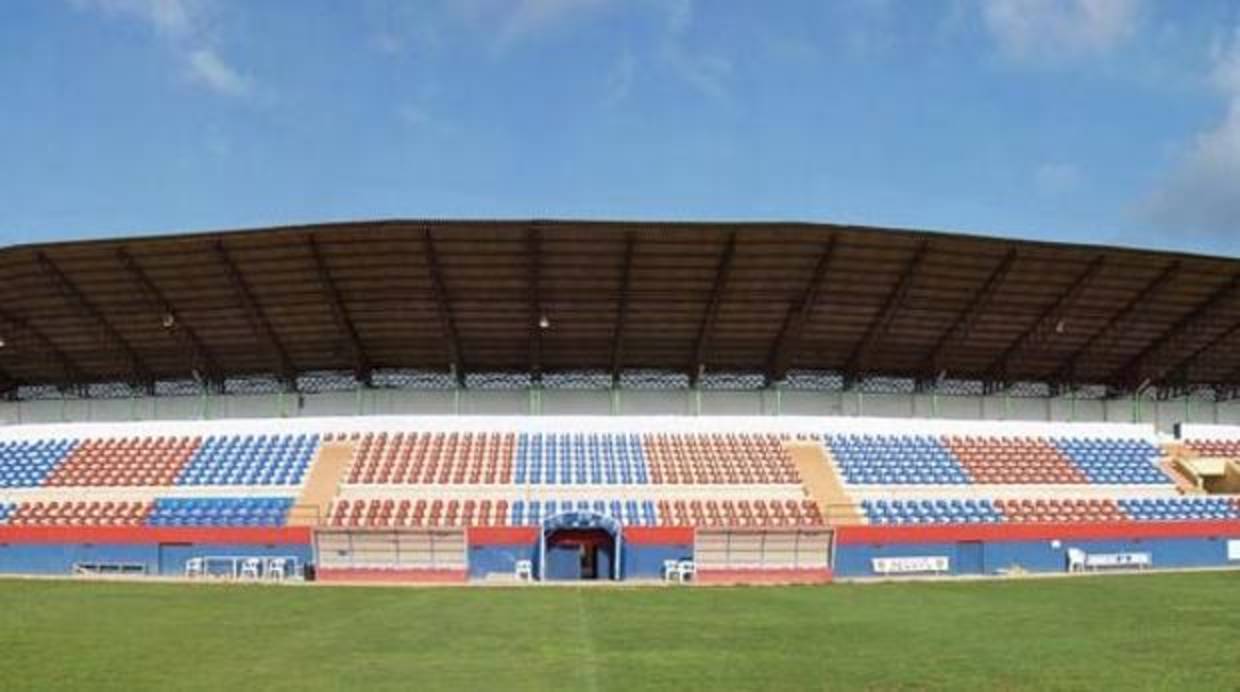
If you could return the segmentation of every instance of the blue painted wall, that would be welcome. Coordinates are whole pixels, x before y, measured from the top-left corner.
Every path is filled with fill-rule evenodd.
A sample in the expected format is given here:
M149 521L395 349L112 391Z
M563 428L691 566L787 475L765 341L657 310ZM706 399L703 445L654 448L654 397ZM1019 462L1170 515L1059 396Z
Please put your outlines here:
M694 555L694 548L692 544L650 545L652 544L634 545L625 542L622 548L621 570L624 579L654 579L661 580L663 576L663 564L665 560L679 560L692 559Z
M300 544L254 545L212 544L0 544L0 573L55 575L71 573L73 564L80 562L118 562L143 564L149 574L176 576L183 575L185 562L192 557L218 556L267 557L293 556L305 563L313 559L310 545Z
M1054 548L1050 540L1038 541L986 542L981 547L982 574L994 574L998 571L1015 567L1032 572L1065 572L1067 568L1067 548L1077 547L1088 553L1119 553L1148 552L1152 554L1154 569L1165 568L1240 566L1240 562L1227 562L1227 538L1159 538L1149 539L1062 541L1060 548ZM846 544L837 547L834 572L841 577L878 576L872 571L871 559L877 557L903 557L948 556L952 574L962 574L961 566L970 564L966 551L977 550L964 543Z
M481 579L490 574L498 574L513 575L515 571L515 565L518 560L530 560L536 572L538 568L537 544L528 545L472 545L468 553L469 578L474 579Z

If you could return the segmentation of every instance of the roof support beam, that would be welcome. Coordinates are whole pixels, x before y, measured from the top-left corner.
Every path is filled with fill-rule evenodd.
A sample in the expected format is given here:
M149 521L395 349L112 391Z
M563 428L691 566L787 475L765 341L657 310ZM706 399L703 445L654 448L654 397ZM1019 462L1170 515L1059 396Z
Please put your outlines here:
M876 343L886 332L894 318L901 308L928 253L929 241L924 239L918 246L906 264L898 280L864 334L852 351L844 368L845 383L846 387L852 386L863 376L866 363Z
M332 277L321 249L313 234L307 234L306 239L324 294L330 306L338 329L346 336L353 361L355 378L365 386L370 386L372 369L370 360L364 348L354 323L335 282Z
M422 248L426 261L431 284L432 293L441 326L441 330L448 347L451 370L458 386L464 386L466 369L462 348L453 313L430 228L425 226L422 233Z
M1175 364L1172 360L1187 349L1190 343L1199 337L1201 333L1217 323L1240 293L1240 273L1238 273L1148 345L1108 379L1119 389L1130 390L1147 380L1158 383Z
M37 252L35 258L40 267L69 305L86 319L95 323L99 328L104 340L121 353L127 362L131 377L131 383L151 391L154 385L154 378L148 366L127 341L101 312L45 253Z
M1214 388L1216 396L1216 401L1228 401L1233 399L1240 398L1240 366L1237 366L1221 378Z
M804 330L824 288L828 277L837 242L836 236L832 235L827 241L809 279L797 300L789 306L779 331L768 352L765 370L768 383L782 381L787 375L790 362L800 343Z
M1181 262L1177 260L1170 263L1133 298L1115 314L1079 348L1058 366L1051 379L1056 382L1076 383L1081 369L1081 364L1097 354L1108 354L1117 342L1123 339L1127 330L1154 298L1180 274Z
M0 368L0 397L4 396L11 392L16 390L19 384L17 380L8 372L2 368Z
M1014 247L1004 255L979 288L975 291L971 300L963 310L957 314L951 325L941 335L933 347L923 360L920 369L926 378L937 378L943 367L945 356L969 336L981 315L985 313L1017 260L1017 251Z
M136 284L151 309L157 313L163 327L180 342L181 346L189 355L190 374L197 374L209 383L218 383L222 378L221 371L215 358L199 337L194 329L185 322L180 314L137 261L124 247L118 247L116 251L117 258Z
M985 380L998 388L1006 387L1009 383L1009 374L1012 364L1044 347L1052 339L1054 334L1062 332L1065 317L1101 271L1105 262L1105 256L1099 254L1087 266L1062 295L1039 315L1038 319L1023 332L987 367Z
M696 386L706 366L705 360L709 353L714 327L723 297L726 292L734 258L736 243L736 232L729 233L715 271L714 279L707 305L702 317L694 344L692 361L689 365L689 375L691 386Z
M625 235L625 244L618 298L617 315L612 334L612 344L609 365L613 385L618 384L619 380L623 355L623 347L624 333L628 318L630 298L631 275L636 242L635 234L631 232Z
M290 389L296 389L296 371L284 347L261 306L254 296L251 289L233 258L231 257L222 240L218 240L211 246L218 261L224 270L237 298L242 305L256 340L266 345L272 358L275 375Z
M542 307L541 284L542 240L538 227L532 227L527 232L525 241L528 271L527 276L528 321L529 333L529 373L534 383L541 382L543 362L543 344L542 333L547 323Z
M82 369L45 334L27 321L0 308L0 333L6 338L6 347L20 347L19 337L27 336L35 342L35 355L30 355L32 359L36 357L49 357L56 362L62 374L62 381L57 385L63 390L85 384L88 378Z
M1167 386L1176 387L1186 387L1191 384L1190 380L1191 370L1196 364L1204 360L1208 354L1229 343L1240 331L1240 320L1177 362L1157 384L1161 387Z

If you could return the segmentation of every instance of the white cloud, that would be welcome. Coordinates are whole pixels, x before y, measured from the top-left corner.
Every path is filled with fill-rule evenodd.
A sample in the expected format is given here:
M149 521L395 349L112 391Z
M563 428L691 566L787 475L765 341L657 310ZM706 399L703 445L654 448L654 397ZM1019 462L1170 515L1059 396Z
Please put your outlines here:
M201 29L204 19L204 9L201 0L73 0L73 4L81 9L94 9L107 14L132 17L149 25L161 35L172 37L180 37L195 33Z
M1062 194L1073 190L1080 184L1081 176L1079 169L1075 164L1063 162L1047 162L1038 166L1034 172L1034 185L1041 194L1051 196Z
M610 70L606 80L604 102L609 107L623 102L631 92L635 77L637 65L637 60L631 51L626 50L617 59Z
M1101 54L1135 34L1140 18L1140 0L985 0L981 6L985 25L1003 53L1012 59L1059 60L1070 57Z
M414 104L404 104L397 109L397 113L401 121L411 127L419 127L431 123L431 118L428 112L423 108Z
M1240 25L1229 36L1214 41L1210 51L1213 62L1213 67L1210 74L1212 84L1222 92L1236 96L1240 96Z
M253 83L220 55L213 29L211 16L214 5L211 0L70 0L79 10L99 12L106 15L128 18L145 24L157 35L167 42L173 51L173 56L193 83L199 84L216 93L229 96L241 96L251 92Z
M500 37L502 42L514 42L528 36L538 34L561 23L572 16L587 10L591 10L606 4L609 0L518 0L503 22Z
M1226 117L1214 128L1197 135L1181 153L1176 168L1151 195L1144 208L1148 219L1161 228L1240 237L1240 95L1231 99Z
M188 56L188 62L191 78L204 84L215 92L228 95L242 95L249 91L250 87L249 79L239 73L233 68L224 62L213 50L204 48L192 51Z
M1199 232L1240 237L1240 25L1225 41L1217 42L1211 52L1213 62L1209 81L1226 100L1226 112L1221 122L1214 127L1198 134L1180 151L1176 167L1150 196L1143 209L1148 219L1161 228Z
M732 62L725 57L692 50L687 47L685 36L689 31L694 20L694 6L692 0L672 0L660 6L665 13L665 36L662 51L663 60L677 76L698 92L715 99L725 99L729 92L728 83L732 70Z
M669 64L679 77L700 93L719 100L728 96L728 80L732 71L732 62L721 56L691 52L675 40L665 46L664 55Z

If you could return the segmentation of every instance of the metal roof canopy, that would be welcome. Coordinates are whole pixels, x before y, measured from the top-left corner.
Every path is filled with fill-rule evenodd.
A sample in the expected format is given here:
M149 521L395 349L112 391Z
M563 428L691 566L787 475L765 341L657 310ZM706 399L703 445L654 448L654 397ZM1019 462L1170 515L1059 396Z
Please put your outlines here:
M377 369L451 372L458 383L469 373L520 372L537 379L550 372L595 371L612 376L635 369L682 373L695 383L703 373L760 373L771 383L796 370L831 371L853 384L867 377L911 378L925 389L944 379L982 381L993 392L1017 382L1049 383L1054 391L1088 383L1126 394L1149 386L1173 394L1204 386L1231 397L1240 385L1240 260L1163 252L825 224L792 223L392 220L20 246L0 250L0 391L12 396L22 385L52 385L69 392L93 383L123 382L149 392L157 381L194 379L213 386L230 377L270 376L290 386L302 372L348 371L365 385Z

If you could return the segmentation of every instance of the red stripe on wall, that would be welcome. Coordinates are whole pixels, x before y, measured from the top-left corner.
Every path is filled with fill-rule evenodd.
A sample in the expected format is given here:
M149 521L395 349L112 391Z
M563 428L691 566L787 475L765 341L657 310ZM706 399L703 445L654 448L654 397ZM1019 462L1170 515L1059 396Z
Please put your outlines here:
M538 527L521 527L469 527L467 534L468 545L531 545L538 540Z
M0 526L0 543L31 543L38 544L79 543L114 544L186 543L269 544L309 544L311 539L310 527L254 528L124 527L96 526Z
M635 545L693 544L695 540L695 531L692 526L637 527L626 527L623 531L623 541Z
M845 526L836 528L836 544L897 543L933 543L963 541L1014 541L1064 539L1108 539L1240 536L1240 521L1204 521L1196 522L1063 523L1057 524L1003 524L908 526Z

